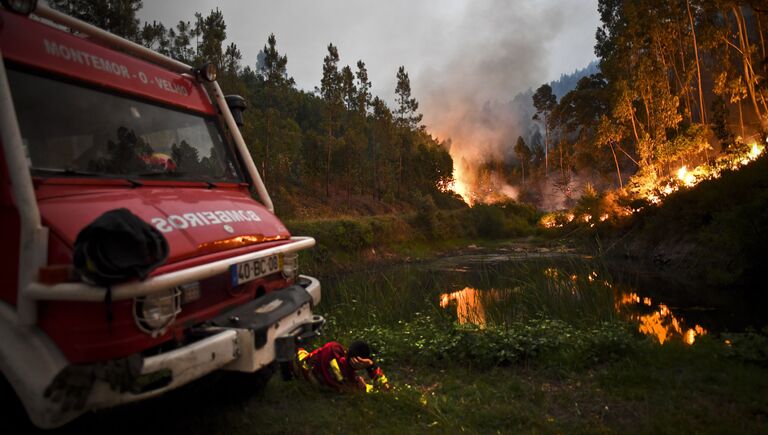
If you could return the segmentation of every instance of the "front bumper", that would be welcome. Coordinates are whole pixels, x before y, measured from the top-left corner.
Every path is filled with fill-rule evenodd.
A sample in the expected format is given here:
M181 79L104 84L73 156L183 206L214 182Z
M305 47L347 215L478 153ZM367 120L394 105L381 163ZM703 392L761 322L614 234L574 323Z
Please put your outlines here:
M65 368L48 388L45 394L48 398L43 415L33 415L33 410L29 409L32 420L39 426L46 428L57 427L90 410L108 407L154 397L181 386L217 370L255 372L277 360L276 342L283 343L292 339L301 340L318 334L324 322L323 317L312 314L312 309L320 299L321 290L319 281L313 277L301 276L297 285L271 293L226 313L195 329L194 333L204 337L185 346L150 357L132 357L125 363L109 362L90 367L93 381L87 397L71 397L70 391L83 391L82 385L70 385L66 376L81 380L83 376L69 376L72 366ZM80 374L89 367L77 367ZM57 401L56 397L66 397L65 401Z

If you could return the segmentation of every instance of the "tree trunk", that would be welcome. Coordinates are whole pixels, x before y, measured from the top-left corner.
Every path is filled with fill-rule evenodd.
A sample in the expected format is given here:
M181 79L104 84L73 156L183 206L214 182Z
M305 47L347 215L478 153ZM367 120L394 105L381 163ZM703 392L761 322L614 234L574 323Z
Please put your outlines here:
M614 147L612 142L608 142L611 149L616 167L617 173L617 177L620 190L621 189L623 189L623 185L621 175L620 169Z
M649 103L647 95L643 92L642 99L646 114L646 122L647 130L646 130L653 138L653 127L651 117L650 103Z
M403 166L402 162L403 158L404 142L401 136L400 150L398 154L398 177L396 191L396 195L399 200L401 197L402 172Z
M687 96L687 92L684 87L680 78L678 70L676 64L674 53L670 53L670 61L672 68L675 80L676 90L675 95L679 92L683 98L683 103L687 109L686 111L688 115L689 121L692 122L692 117L691 112L690 101ZM662 57L663 59L663 52ZM666 67L666 61L665 64Z
M688 75L686 66L685 61L685 52L683 42L683 35L681 31L680 38L678 38L679 51L680 55L682 71L683 71L683 76L686 80L685 92L687 104L689 111L689 118L692 123L692 118L693 114L691 102L693 98L691 94L690 86L687 86L688 80Z
M741 98L739 98L738 103L739 115L740 129L741 133L741 137L744 138L745 134L744 129L743 117L742 108L742 102Z
M756 12L755 11L755 16L757 24L758 29L758 33L760 40L761 51L763 59L767 58L766 57L766 50L764 36L762 28L762 25L760 17L760 13Z
M750 48L745 24L743 20L743 16L739 7L733 5L732 10L737 23L739 39L740 49L742 56L742 61L744 73L744 77L746 82L749 95L752 102L755 113L759 120L763 118L757 102L756 91L754 86L752 69L751 67Z
M271 109L267 107L267 134L265 140L264 158L263 167L263 173L262 175L264 183L267 184L268 180L269 158L269 147L272 134L272 124L271 120L272 116Z
M545 137L545 178L549 177L548 176L548 140L549 132L546 113L543 113L544 117Z
M631 103L631 102L627 97L627 103L629 106L630 115L632 124L633 132L636 142L638 146L640 141L636 125L634 112L634 108Z
M332 139L332 130L329 126L328 133L327 151L326 172L326 197L330 198L330 169L331 161Z
M373 154L372 158L373 168L372 175L373 179L372 180L373 196L375 199L379 199L378 176L377 156L376 147L376 143L375 138L372 142L372 154Z
M692 36L692 40L693 44L697 70L698 89L699 97L700 115L701 119L700 120L702 124L706 124L706 116L705 107L703 99L703 91L702 86L700 64L698 52L698 47L696 37L696 33L689 0L686 0L686 5L687 11L689 18Z

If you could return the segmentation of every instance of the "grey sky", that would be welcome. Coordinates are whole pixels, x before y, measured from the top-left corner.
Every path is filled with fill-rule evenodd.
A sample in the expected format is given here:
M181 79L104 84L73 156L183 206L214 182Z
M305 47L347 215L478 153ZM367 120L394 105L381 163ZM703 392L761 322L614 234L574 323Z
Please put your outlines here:
M228 42L235 42L243 54L245 64L254 66L258 52L264 45L269 33L275 32L279 52L288 55L288 71L301 89L311 90L320 84L323 58L329 41L338 47L342 64L354 66L359 58L366 62L374 93L392 103L397 67L404 64L410 75L414 96L427 104L433 94L468 93L478 99L508 100L516 93L585 66L593 59L594 34L599 22L596 0L325 0L243 1L231 0L145 0L140 16L143 21L157 20L171 26L181 20L192 20L195 10L205 14L217 7L223 12L227 26Z

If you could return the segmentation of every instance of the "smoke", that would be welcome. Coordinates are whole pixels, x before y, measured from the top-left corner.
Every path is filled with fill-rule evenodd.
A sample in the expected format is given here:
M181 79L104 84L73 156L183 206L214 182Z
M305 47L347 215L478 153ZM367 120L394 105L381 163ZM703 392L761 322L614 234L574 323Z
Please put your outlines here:
M484 200L488 189L513 198L517 197L517 189L511 186L498 174L488 180L477 172L493 163L509 163L515 160L513 148L518 136L529 137L533 112L529 91L527 101L512 101L513 96L549 81L548 76L557 76L562 71L550 71L550 50L571 17L579 9L594 6L583 2L557 2L545 1L527 2L500 0L483 1L474 3L468 8L455 33L470 36L454 42L451 56L431 68L423 70L414 81L420 95L421 107L428 130L443 140L450 139L450 153L454 161L454 173L457 185L462 184L475 195L471 202Z

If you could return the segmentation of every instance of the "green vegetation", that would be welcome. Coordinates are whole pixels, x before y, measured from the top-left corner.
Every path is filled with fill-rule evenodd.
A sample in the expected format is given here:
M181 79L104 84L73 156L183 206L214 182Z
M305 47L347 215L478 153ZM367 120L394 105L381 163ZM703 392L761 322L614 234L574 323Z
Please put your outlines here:
M764 155L737 170L723 170L718 178L703 181L691 188L682 188L665 197L663 203L655 204L626 195L620 196L613 192L598 193L589 187L571 210L545 214L540 222L551 228L552 235L593 244L598 253L610 257L626 257L637 260L658 271L673 271L679 278L693 280L707 286L752 288L758 290L761 286L768 242L768 195L765 189L768 171L768 155Z
M392 215L292 221L285 223L291 232L298 235L310 235L316 239L317 245L310 251L302 252L301 262L313 270L322 265L322 270L327 273L328 269L349 264L353 260L358 261L401 260L405 257L420 256L419 252L429 253L464 245L467 240L484 239L495 239L526 236L536 234L540 213L530 206L511 202L452 210L439 210L431 200L424 200L416 212L409 215Z
M663 261L677 261L672 265L684 270L688 267L693 274L703 272L705 280L716 285L738 285L762 288L766 255L765 248L768 244L768 191L766 187L766 175L768 171L768 156L764 156L740 170L725 172L720 179L704 181L691 190L676 192L660 207L648 209L647 213L637 218L638 234L627 247L633 251L650 250Z
M638 332L614 314L606 286L586 281L572 292L574 280L567 274L535 274L523 267L521 275L507 279L519 285L516 303L524 306L511 317L487 309L486 328L455 323L451 312L438 308L440 274L366 272L335 282L326 280L326 290L321 308L331 321L323 339L346 342L364 335L375 345L379 360L396 389L388 393L346 395L319 389L299 380L286 382L274 378L265 389L250 397L250 386L230 384L226 376L216 375L150 402L101 412L75 423L68 431L79 434L109 427L115 433L134 433L147 425L147 417L163 409L163 418L153 420L152 430L190 433L338 433L361 427L372 433L479 433L514 432L721 433L725 432L762 433L767 430L768 397L763 394L768 385L768 331L700 337L692 347L675 340L663 346ZM489 285L501 271L486 265L475 279ZM582 264L572 263L570 267L583 268ZM484 302L500 302L493 297Z

